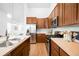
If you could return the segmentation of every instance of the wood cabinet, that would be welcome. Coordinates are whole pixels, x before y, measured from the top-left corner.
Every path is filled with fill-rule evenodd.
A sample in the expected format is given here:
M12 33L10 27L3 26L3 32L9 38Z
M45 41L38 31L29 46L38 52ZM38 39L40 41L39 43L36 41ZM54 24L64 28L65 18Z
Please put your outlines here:
M60 16L59 15L59 6L58 3L54 9L54 17Z
M30 46L30 38L24 42L23 45L24 45L23 50L23 56L29 56Z
M11 56L28 56L29 55L30 47L30 38L28 39L20 45L13 50L13 51L6 55Z
M67 26L65 25L71 25L76 23L77 16L76 12L77 14L77 10L76 6L78 6L74 3L60 3L58 4L59 6L59 17L58 15L59 19L59 26L65 26L63 25Z
M47 17L48 21L48 28L51 28L52 26L52 20L48 18ZM47 27L46 26L46 28L47 28Z
M75 24L79 23L79 4L77 3L58 3L55 7L52 12L49 16L50 19L51 17L51 19L57 16L58 16L58 26L66 26Z
M51 42L51 56L59 56L59 48L57 44L52 41Z
M51 56L70 56L62 49L53 41L51 41Z
M60 48L60 56L68 56L68 54Z
M51 14L47 17L50 19L51 19L55 17L54 14L54 10L52 10Z
M77 23L79 23L79 2L77 5Z
M51 28L52 23L51 19L47 18L44 18L44 27L45 29L50 28Z
M63 24L64 20L64 9L63 11L64 8L63 3L59 4L61 3L58 4L59 7L58 11L59 9L59 17L58 15L59 19L58 17L59 21L58 24L59 22L59 26L63 26L64 22Z
M37 27L38 29L43 28L45 28L45 24L44 20L45 22L44 18L38 18L37 23Z
M41 28L45 29L46 28L50 28L51 27L51 23L50 19L46 18L41 18L31 17L27 17L26 22L28 24L36 24L37 25L37 29L41 29Z
M37 24L37 18L35 17L27 17L26 19L26 23L29 24Z
M50 19L46 18L44 20L44 28L49 28L49 20Z
M44 34L37 34L37 37L36 42L39 43L46 43L47 41L46 35Z
M76 22L76 15L77 17L76 12L76 4L74 3L66 3L62 6L64 6L64 23L62 24L67 25L75 24Z

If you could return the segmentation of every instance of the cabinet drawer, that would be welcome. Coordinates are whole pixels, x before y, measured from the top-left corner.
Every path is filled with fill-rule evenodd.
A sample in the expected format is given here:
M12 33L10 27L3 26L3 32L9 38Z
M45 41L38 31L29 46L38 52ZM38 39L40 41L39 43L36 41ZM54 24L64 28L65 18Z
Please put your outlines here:
M69 56L66 52L61 49L60 50L60 56Z
M55 49L58 53L59 52L59 48L57 44L55 42L51 41L51 48Z

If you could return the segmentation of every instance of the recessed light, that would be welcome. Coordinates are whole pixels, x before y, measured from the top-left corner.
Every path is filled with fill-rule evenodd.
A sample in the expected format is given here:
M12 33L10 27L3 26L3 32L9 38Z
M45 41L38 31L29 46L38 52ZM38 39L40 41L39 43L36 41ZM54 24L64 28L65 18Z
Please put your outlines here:
M12 15L8 13L7 16L8 18L12 18Z

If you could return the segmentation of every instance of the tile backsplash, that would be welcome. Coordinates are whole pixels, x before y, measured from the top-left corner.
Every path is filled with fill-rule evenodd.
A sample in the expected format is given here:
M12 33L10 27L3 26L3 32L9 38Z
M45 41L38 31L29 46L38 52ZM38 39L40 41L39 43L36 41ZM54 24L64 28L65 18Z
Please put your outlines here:
M55 31L79 31L79 26L68 26L64 27L52 28L53 33Z

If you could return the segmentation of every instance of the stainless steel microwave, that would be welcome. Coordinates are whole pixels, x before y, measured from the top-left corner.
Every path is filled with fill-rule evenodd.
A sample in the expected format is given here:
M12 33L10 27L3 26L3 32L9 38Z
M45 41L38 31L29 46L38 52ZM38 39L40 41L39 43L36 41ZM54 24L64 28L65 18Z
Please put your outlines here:
M58 15L56 18L55 16L52 20L52 28L56 28L58 25Z

